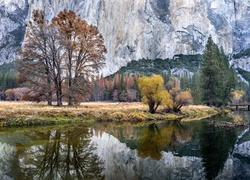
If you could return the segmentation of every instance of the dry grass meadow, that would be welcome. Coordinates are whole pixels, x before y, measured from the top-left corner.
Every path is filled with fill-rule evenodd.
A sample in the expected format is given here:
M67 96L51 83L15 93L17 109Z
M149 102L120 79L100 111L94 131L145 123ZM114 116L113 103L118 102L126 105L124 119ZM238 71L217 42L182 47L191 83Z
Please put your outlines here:
M100 102L85 102L78 106L72 107L64 106L60 107L54 106L47 106L46 103L17 102L12 102L0 101L0 126L12 126L35 125L52 124L81 122L85 120L100 121L128 121L132 122L148 120L171 120L180 118L195 119L210 116L219 112L214 109L210 107L204 106L193 106L183 107L182 110L183 114L182 115L171 113L160 113L152 114L148 113L148 106L139 102L129 103L122 103Z

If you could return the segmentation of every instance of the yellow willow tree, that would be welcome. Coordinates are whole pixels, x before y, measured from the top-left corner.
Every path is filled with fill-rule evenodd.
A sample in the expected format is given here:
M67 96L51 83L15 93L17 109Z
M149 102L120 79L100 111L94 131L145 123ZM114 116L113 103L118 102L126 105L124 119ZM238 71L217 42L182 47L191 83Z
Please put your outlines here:
M232 92L231 93L231 102L235 104L237 104L243 101L243 96L244 98L245 92L242 90L236 90Z
M167 91L167 90L164 89L163 84L164 86L164 81L162 77L159 75L151 75L153 76L149 77L144 76L138 79L138 86L141 92L142 100L143 103L148 104L150 113L155 113L159 105L167 105L169 102L169 95Z
M106 49L104 45L104 40L102 36L98 31L97 27L90 25L75 14L75 12L71 11L64 10L59 13L56 17L52 19L52 24L58 28L61 36L61 43L63 44L65 52L65 62L66 76L67 91L66 95L68 99L68 105L73 105L78 102L80 96L84 95L89 86L89 81L93 76L97 75L98 71L104 64Z

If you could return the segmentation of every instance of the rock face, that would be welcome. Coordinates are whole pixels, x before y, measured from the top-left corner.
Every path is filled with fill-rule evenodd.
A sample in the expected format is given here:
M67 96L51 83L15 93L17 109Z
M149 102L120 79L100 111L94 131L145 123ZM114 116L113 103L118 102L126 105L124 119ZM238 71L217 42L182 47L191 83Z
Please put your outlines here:
M72 1L66 0L22 0L17 2L17 0L0 0L1 10L1 15L8 9L13 12L15 17L20 17L22 20L31 18L31 12L37 8L45 10L48 19L50 19L64 9L72 9L84 19L90 23L97 26L104 37L108 53L106 58L107 66L104 71L104 74L109 74L114 72L131 60L137 60L143 58L155 59L156 58L171 58L176 54L189 54L202 53L208 37L210 34L216 43L224 48L225 52L229 54L249 47L250 33L249 29L250 23L250 4L248 0L142 0L138 1L130 0L117 1L111 0L76 0ZM6 16L1 16L1 22L7 17L5 25L0 27L1 41L8 36L4 32L3 28L8 27L8 32L11 32L21 27L19 21L11 21L9 14L4 13ZM2 51L10 52L15 52L15 48L11 51L6 47L1 46ZM17 13L17 9L23 12L21 16ZM13 11L14 7L20 7ZM11 56L5 59L11 59Z
M25 27L24 22L27 17L28 13L28 4L27 0L0 0L0 64L13 60L14 60L16 54L21 45L23 38L25 30Z

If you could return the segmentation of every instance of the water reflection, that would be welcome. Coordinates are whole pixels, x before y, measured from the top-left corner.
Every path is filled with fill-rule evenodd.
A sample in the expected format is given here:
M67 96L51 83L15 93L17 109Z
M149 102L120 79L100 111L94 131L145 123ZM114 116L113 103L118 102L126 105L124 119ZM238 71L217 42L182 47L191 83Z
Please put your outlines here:
M155 179L229 179L241 177L250 177L248 172L250 159L250 134L249 129L235 129L217 128L212 125L208 125L206 121L180 122L182 121L168 121L170 122L141 124L97 124L93 126L74 126L52 127L37 129L19 129L15 130L9 129L0 132L0 179L91 179Z
M163 146L164 148L165 143L161 133L160 132L156 124L154 123L150 125L149 124L148 129L144 130L141 134L140 144L138 148L138 155L144 158L146 157L150 157L154 159L159 160L160 159L162 155L161 153Z
M102 173L102 164L97 156L93 153L94 149L93 145L89 142L92 135L88 128L74 127L72 128L66 128L58 130L49 130L46 132L37 132L34 137L41 139L44 143L40 144L36 144L22 151L23 147L16 146L18 150L15 158L19 162L13 162L14 165L18 163L19 169L17 172L15 169L10 172L9 175L15 174L14 178L18 180L20 176L23 179L90 179L103 179Z
M153 159L157 160L161 159L162 155L162 153L161 153L163 149L172 151L173 152L179 147L180 143L185 140L190 139L190 134L184 132L187 132L181 124L180 121L170 121L166 123L165 123L163 127L159 128L157 124L153 123L149 125L146 129L142 130L140 137L140 143L138 149L138 155L143 158L150 157Z
M11 167L11 162L13 159L14 154L15 156L15 148L12 146L8 144L4 143L1 143L0 141L0 179L8 179L7 173Z
M220 172L222 172L224 165L228 158L231 153L231 156L234 148L234 145L237 139L236 131L234 129L230 129L230 130L225 128L221 129L217 128L212 125L209 125L205 123L203 123L200 134L200 143L202 160L206 175L206 178L210 180L216 178Z
M201 159L198 157L194 157L182 156L184 157L175 156L171 151L167 152L165 150L161 151L161 158L157 160L150 157L146 157L146 158L138 156L139 153L138 150L131 150L125 143L121 143L116 137L105 132L109 132L109 126L106 131L102 131L101 133L97 132L96 133L92 140L97 146L97 153L104 163L104 171L105 179L129 179L133 180L142 179L200 179L203 177L203 173ZM153 135L151 136L158 138L159 136L159 132L166 130L169 127L164 123L163 125L159 124L151 124L146 126L142 132L146 132L149 130ZM150 144L146 150L146 152L151 152L147 149L153 148ZM134 144L138 144L137 149L140 145L140 142ZM164 141L165 136L162 136ZM135 141L140 141L140 137L139 139ZM181 145L181 138L180 143Z
M216 127L213 125L203 122L197 132L197 127L193 126L185 127L178 121L173 121L168 123L163 127L159 128L155 123L149 125L147 129L143 130L140 137L141 137L140 142L138 149L138 155L143 158L150 157L157 160L161 159L164 151L170 151L179 156L179 155L174 152L180 152L179 149L181 149L182 144L191 144L193 147L184 146L188 149L182 150L182 155L190 156L190 152L188 148L197 148L200 152L195 154L202 157L202 163L206 179L215 179L223 170L228 159L232 155L237 138L237 134L235 129L221 128ZM230 161L228 165L230 166Z

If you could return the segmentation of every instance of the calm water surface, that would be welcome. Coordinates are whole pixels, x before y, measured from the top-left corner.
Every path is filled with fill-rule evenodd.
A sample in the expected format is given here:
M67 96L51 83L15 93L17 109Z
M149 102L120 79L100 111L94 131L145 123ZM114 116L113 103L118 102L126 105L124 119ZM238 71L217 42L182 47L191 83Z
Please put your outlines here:
M6 180L11 179L21 180L38 179L45 180L56 179L95 179L120 180L124 179L128 180L147 179L165 179L169 180L182 179L188 179L192 180L197 179L250 179L250 133L249 128L245 127L235 129L223 128L208 124L206 120L201 121L181 122L180 121L162 122L160 123L156 122L133 124L92 124L72 125L32 128L16 128L0 129L0 179ZM234 119L223 117L222 120L249 121L250 117L249 113L235 114ZM222 118L217 117L213 120L218 120Z

